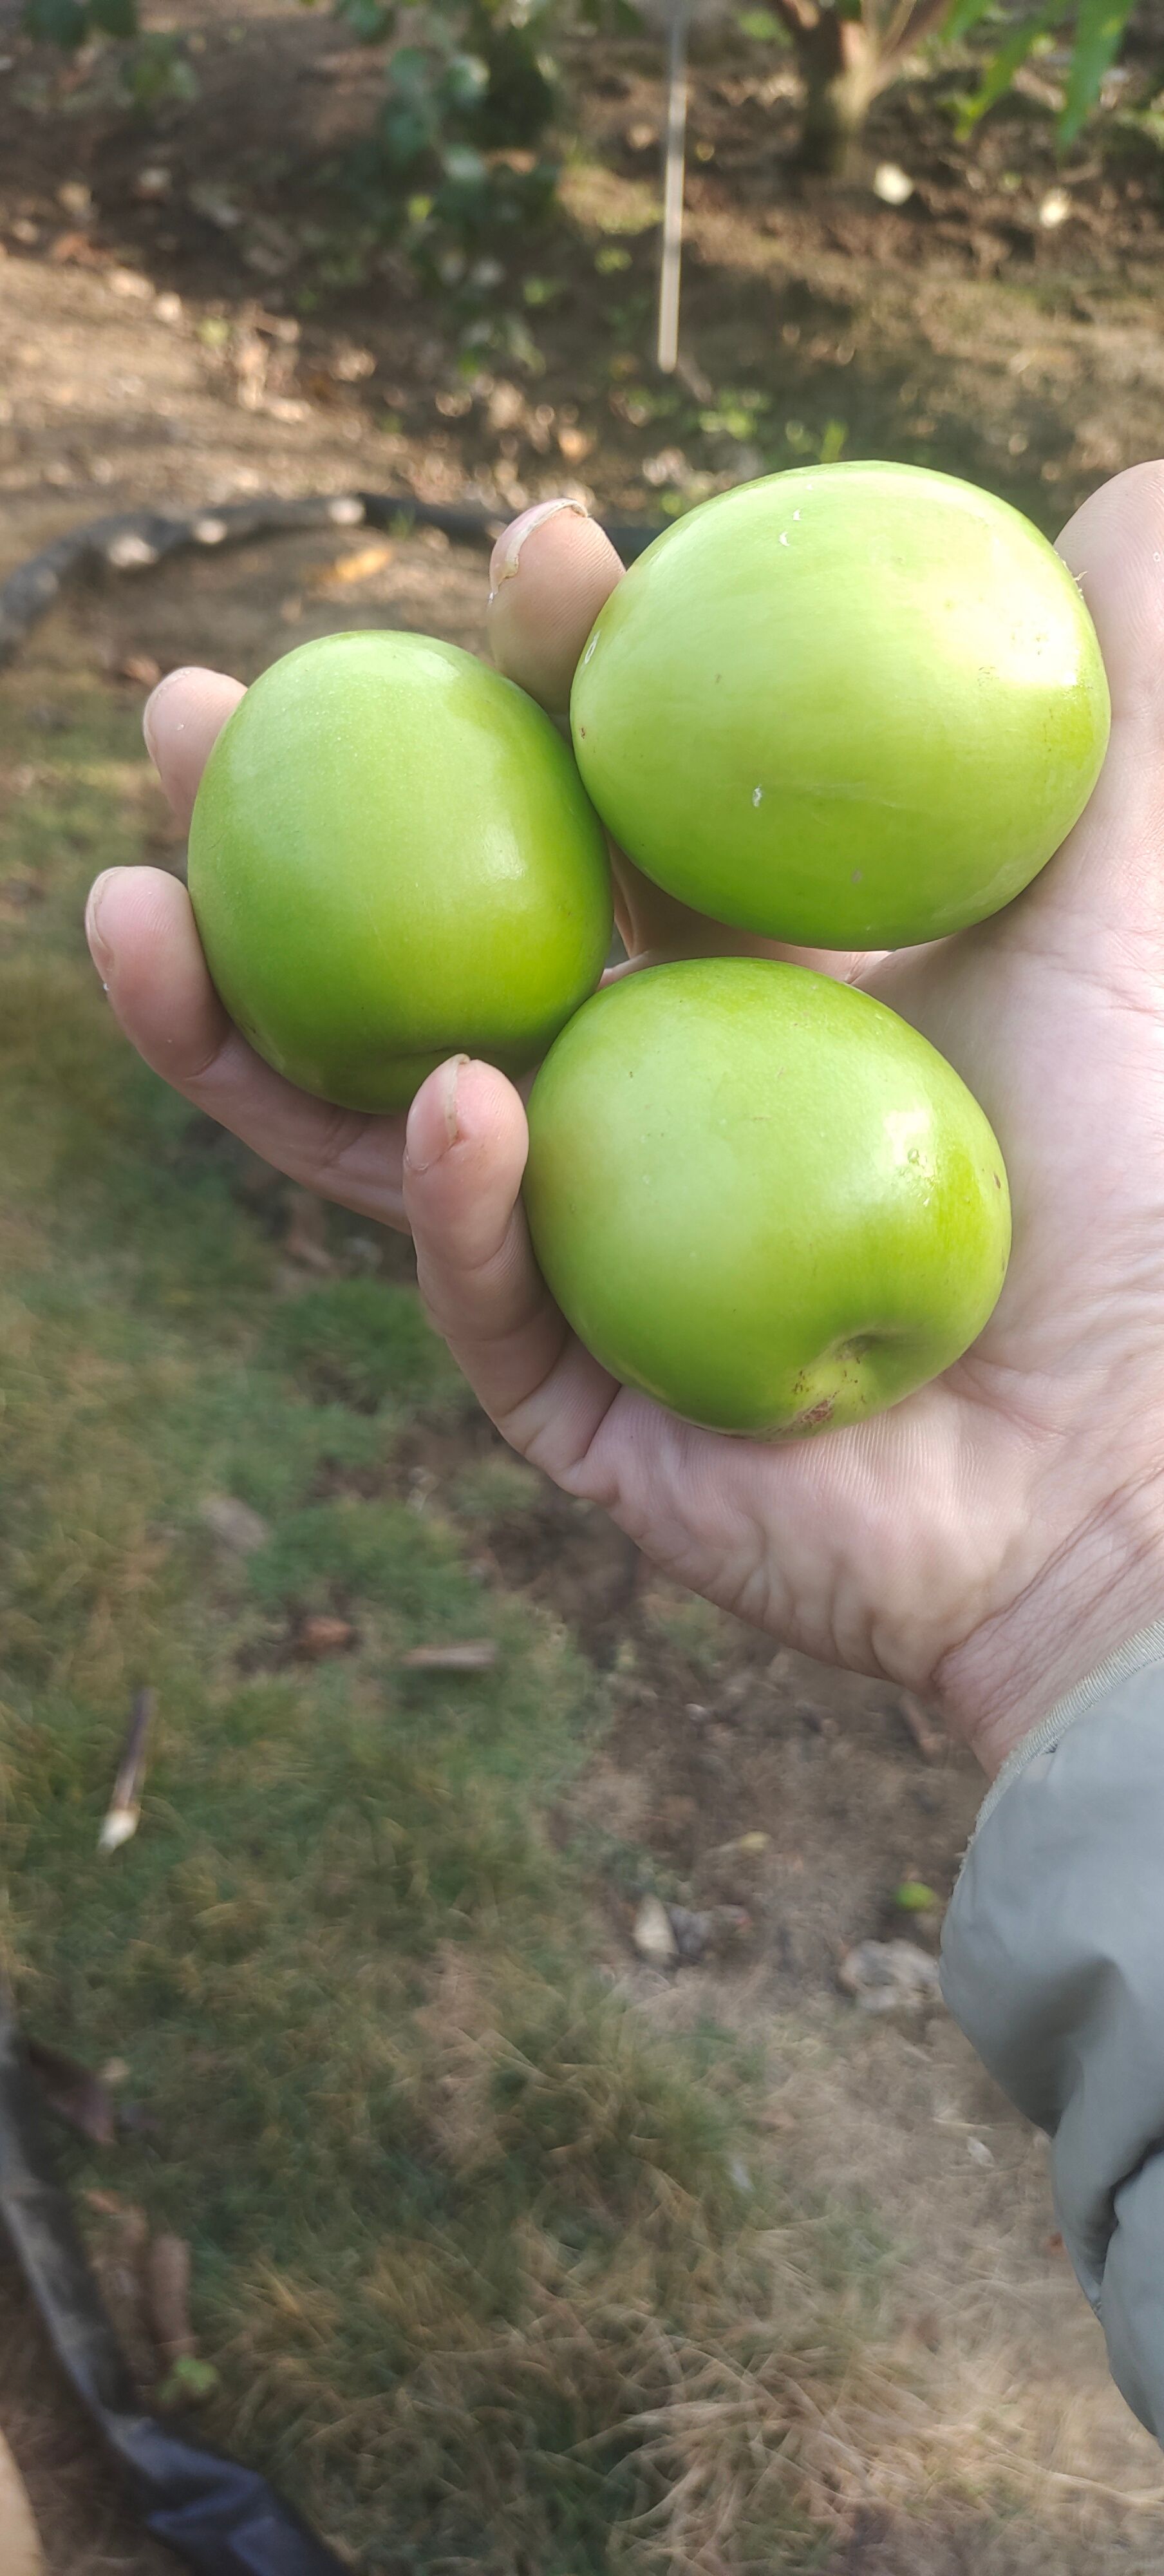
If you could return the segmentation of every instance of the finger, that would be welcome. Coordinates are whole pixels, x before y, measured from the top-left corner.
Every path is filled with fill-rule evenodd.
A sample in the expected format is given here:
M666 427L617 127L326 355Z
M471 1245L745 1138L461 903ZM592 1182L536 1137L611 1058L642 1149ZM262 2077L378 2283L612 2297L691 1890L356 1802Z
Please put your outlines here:
M1113 931L1121 942L1146 936L1155 955L1164 939L1164 891L1157 860L1164 824L1164 463L1152 463L1125 472L1095 493L1070 522L1058 543L1094 621L1108 677L1112 706L1111 734L1104 768L1083 817L1053 864L1021 900L1032 915L1090 924L1106 939Z
M1063 531L1057 546L1075 576L1100 638L1116 721L1147 719L1155 734L1164 702L1164 461L1138 465L1114 478L1088 499Z
M579 504L564 498L540 503L517 518L496 542L490 564L489 641L497 666L555 716L567 710L574 672L597 615L622 575L623 566L610 540Z
M403 1119L366 1117L317 1101L280 1077L251 1050L233 1025L213 989L186 889L166 872L142 867L111 869L96 881L85 918L90 947L118 1020L144 1060L187 1099L245 1142L255 1153L304 1186L387 1225L404 1225L402 1191Z
M419 1283L429 1312L492 1420L517 1449L566 1483L619 1391L614 1382L575 1340L544 1285L534 1259L519 1195L529 1143L525 1115L518 1093L494 1068L463 1056L451 1059L426 1081L409 1111L403 1197L416 1244Z
M184 830L189 826L198 785L213 743L245 693L243 684L223 674L206 669L184 668L169 674L153 692L143 712L143 733L175 818Z
M616 921L630 961L641 967L688 958L740 956L766 958L803 965L839 980L858 980L876 961L877 955L790 946L713 920L689 907L656 886L616 848L612 852Z

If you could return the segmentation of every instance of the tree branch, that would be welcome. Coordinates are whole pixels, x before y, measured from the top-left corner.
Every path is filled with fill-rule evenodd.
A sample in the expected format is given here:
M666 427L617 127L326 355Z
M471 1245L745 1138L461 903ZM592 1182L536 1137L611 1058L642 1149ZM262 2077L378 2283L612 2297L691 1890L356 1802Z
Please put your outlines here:
M911 0L905 0L905 6L897 11L887 33L882 51L886 62L899 60L913 50L931 34L936 33L950 13L951 0Z
M820 12L814 0L771 0L774 10L795 43L797 38L812 33L820 21Z

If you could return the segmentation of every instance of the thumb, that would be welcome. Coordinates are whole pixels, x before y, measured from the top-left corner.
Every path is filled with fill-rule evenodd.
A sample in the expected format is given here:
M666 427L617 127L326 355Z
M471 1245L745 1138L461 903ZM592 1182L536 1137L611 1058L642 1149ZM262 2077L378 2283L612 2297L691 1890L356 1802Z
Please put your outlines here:
M621 577L622 565L609 539L579 503L563 498L542 502L521 515L496 541L490 566L489 637L495 664L555 716L567 710L576 665L601 608Z
M1063 530L1057 548L1073 572L1097 630L1109 681L1115 728L1147 718L1157 734L1164 700L1164 461L1143 463L1115 477L1090 497Z
M182 829L188 829L200 780L213 743L245 693L242 684L217 671L184 667L169 674L151 694L143 714L144 738L173 812Z
M404 1203L416 1248L419 1285L430 1317L464 1371L485 1411L514 1446L564 1483L574 1474L616 1390L614 1383L577 1343L544 1285L534 1259L519 1194L529 1145L526 1118L519 1095L501 1073L484 1063L460 1055L441 1066L421 1087L409 1113L404 1162Z
M1096 629L1110 687L1113 720L1105 765L1084 817L1047 874L1023 900L1030 908L1065 904L1126 942L1145 937L1154 956L1164 941L1164 892L1157 857L1164 835L1164 462L1143 464L1118 476L1089 498L1063 532L1058 548L1074 574Z

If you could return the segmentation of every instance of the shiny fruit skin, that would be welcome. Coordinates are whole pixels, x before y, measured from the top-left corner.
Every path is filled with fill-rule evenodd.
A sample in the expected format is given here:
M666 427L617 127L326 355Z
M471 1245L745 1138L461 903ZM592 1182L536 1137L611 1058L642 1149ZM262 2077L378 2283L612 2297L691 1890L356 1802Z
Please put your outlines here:
M1052 856L1086 805L1104 759L1111 709L1097 637L1073 577L1042 535L1005 502L954 478L904 465L857 463L783 473L723 494L696 508L646 550L603 607L581 659L573 690L571 721L582 778L615 839L660 886L719 921L790 942L859 950L927 941L988 916L1010 901Z
M412 634L370 630L308 642L271 666L248 692L215 744L197 798L190 839L189 887L213 980L229 1013L262 1057L297 1085L332 1102L363 1111L401 1110L433 1067L462 1049L518 1074L533 1065L600 977L610 945L611 895L605 844L570 755L548 717L519 689L455 646Z
M957 1074L917 1031L865 993L798 966L737 958L674 963L619 978L587 1003L555 1043L533 1086L525 1202L536 1256L553 1295L584 1344L615 1377L699 1425L754 1436L798 1435L858 1421L893 1403L948 1367L982 1331L1003 1284L1010 1242L1009 1196L1000 1150L985 1116Z

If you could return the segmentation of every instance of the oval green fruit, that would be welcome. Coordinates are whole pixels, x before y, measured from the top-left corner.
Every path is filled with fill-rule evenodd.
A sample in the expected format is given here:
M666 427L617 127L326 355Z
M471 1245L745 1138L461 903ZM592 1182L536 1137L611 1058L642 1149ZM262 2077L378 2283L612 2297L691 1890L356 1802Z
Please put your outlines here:
M955 478L895 464L857 463L781 474L713 498L657 540L628 572L598 616L575 678L570 717L582 778L615 839L658 885L717 920L780 939L829 947L888 947L929 940L988 916L1012 899L1056 851L1088 801L1106 750L1110 700L1096 634L1071 574L1042 535L1007 504Z
M272 666L250 689L214 745L197 797L190 839L189 887L211 974L228 1012L264 1059L302 1088L346 1107L374 1111L405 1108L423 1078L449 1054L464 1049L516 1074L531 1067L598 980L610 947L611 889L604 839L569 752L547 716L518 688L454 646L411 634L371 630L306 643Z
M983 1112L952 1068L914 1029L865 993L798 966L739 958L675 963L619 978L588 1002L556 1041L533 1086L525 1199L535 1252L549 1287L582 1342L618 1378L700 1425L749 1435L795 1435L855 1422L898 1400L949 1366L981 1332L1002 1287L1010 1244L1009 1198L1000 1150Z

